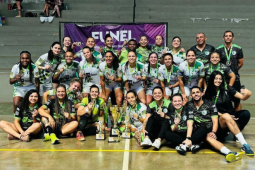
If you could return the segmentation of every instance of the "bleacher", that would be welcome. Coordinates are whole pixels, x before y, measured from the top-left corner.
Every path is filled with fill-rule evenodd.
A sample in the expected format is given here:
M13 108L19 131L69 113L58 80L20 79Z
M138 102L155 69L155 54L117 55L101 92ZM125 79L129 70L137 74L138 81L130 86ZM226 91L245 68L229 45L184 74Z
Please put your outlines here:
M250 0L243 1L239 0L227 0L223 1L219 0L212 1L206 0L198 0L194 1L184 0L175 1L171 0L136 0L136 9L135 22L168 22L168 44L171 44L172 37L177 35L182 38L182 45L186 50L195 44L195 35L199 32L204 32L208 38L207 43L217 47L223 43L222 36L224 31L230 29L235 33L235 38L234 43L240 45L243 49L245 58L243 67L240 72L242 84L253 91L253 86L255 75L255 55L253 57L255 40L253 35L255 24L254 1ZM17 11L13 11L7 10L7 3L0 3L0 15L6 17L6 23L0 27L0 60L1 64L0 69L0 86L6 88L1 94L0 102L11 102L13 86L9 85L9 73L13 65L19 61L19 53L23 50L27 50L31 52L34 62L41 55L48 51L52 42L59 40L59 21L110 22L133 22L133 0L67 0L63 1L67 4L67 10L62 10L62 18L54 18L53 23L41 23L39 19L39 14L42 10L44 6L43 1L36 1L40 3L35 3L30 0L29 3L22 3L24 10L22 13L23 17L27 11L38 12L38 17L30 18L24 17L16 19ZM255 96L253 95L246 103L255 103Z

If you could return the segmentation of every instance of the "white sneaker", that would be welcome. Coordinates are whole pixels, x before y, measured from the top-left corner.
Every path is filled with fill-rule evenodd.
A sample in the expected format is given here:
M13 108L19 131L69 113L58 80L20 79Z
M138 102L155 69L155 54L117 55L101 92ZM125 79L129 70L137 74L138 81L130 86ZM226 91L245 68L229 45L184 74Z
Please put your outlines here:
M141 144L142 147L148 147L152 145L152 143L150 139L149 138L145 138L143 142Z
M157 149L159 149L161 144L161 140L160 142L157 138L152 145L154 147Z

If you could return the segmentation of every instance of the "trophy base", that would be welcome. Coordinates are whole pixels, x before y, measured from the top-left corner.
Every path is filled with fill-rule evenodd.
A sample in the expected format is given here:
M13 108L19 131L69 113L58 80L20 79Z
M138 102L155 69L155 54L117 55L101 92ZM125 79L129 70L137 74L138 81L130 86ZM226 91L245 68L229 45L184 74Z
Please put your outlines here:
M116 143L120 142L120 141L119 137L109 137L108 139L108 143Z
M106 138L104 133L100 134L96 134L96 140L105 140Z
M118 137L119 133L119 129L115 128L111 128L110 136L113 137Z
M131 137L130 132L123 132L122 134L122 138L125 139L130 139Z

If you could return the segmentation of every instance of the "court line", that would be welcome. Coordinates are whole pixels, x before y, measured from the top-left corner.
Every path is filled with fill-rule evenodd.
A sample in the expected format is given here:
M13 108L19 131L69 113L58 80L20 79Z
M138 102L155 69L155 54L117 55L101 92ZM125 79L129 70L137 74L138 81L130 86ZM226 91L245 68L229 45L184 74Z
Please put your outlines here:
M150 152L157 153L176 153L178 152L174 150L170 151L163 151L145 150L103 150L85 149L0 149L0 151L9 151L26 152L133 152L148 153L152 153ZM198 153L215 154L218 152L208 151L199 151Z
M125 144L125 149L123 161L123 165L122 170L128 170L129 168L128 169L129 163L129 151L130 143L130 139L126 139Z

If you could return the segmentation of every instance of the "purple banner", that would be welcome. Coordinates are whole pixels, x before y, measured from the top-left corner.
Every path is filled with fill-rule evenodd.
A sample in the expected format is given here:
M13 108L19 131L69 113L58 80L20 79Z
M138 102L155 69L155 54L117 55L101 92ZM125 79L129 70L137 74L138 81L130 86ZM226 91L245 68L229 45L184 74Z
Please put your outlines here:
M104 38L107 33L111 33L110 34L113 39L113 48L116 49L121 49L122 45L125 40L129 40L132 38L137 40L137 43L142 35L143 35L147 36L150 45L155 44L155 36L157 35L161 35L164 39L165 41L166 29L166 25L164 24L145 24L123 25L108 25L86 26L79 26L75 24L64 24L64 35L66 36L70 36L73 42L81 42L84 44L79 47L76 48L75 51L79 50L85 46L87 38L90 37L94 37L95 41L96 44L95 49L99 49L100 47L105 46L104 42Z

